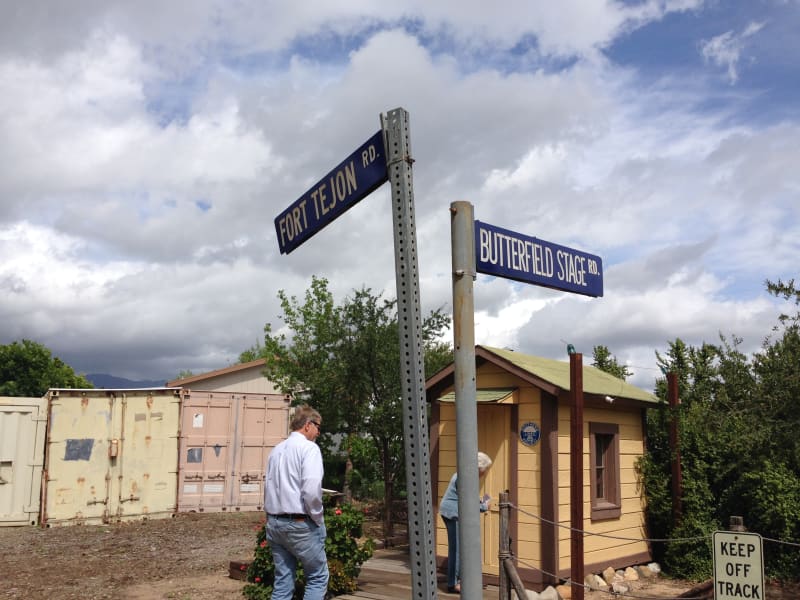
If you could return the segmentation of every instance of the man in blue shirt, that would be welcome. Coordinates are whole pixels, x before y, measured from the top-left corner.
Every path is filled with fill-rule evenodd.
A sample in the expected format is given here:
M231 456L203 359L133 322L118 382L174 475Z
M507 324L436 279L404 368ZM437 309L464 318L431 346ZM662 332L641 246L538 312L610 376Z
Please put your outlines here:
M323 463L320 450L315 441L321 430L321 415L307 404L297 408L292 418L290 436L273 449L268 460L265 479L265 510L267 514L266 537L273 555L275 573L272 600L291 600L295 586L294 579L298 561L303 566L306 582L304 600L324 600L329 578L325 548L326 529L324 525L322 495Z

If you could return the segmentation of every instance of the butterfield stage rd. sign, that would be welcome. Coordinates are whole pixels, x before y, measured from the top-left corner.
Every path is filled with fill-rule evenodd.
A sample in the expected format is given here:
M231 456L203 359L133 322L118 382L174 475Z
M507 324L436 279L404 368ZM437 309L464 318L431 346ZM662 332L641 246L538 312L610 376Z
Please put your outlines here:
M476 268L478 272L575 293L596 297L603 296L602 259L598 256L518 233L475 220L475 244Z
M373 191L387 180L387 169L382 130L376 133L349 156L276 217L274 222L280 251L283 254L288 254Z

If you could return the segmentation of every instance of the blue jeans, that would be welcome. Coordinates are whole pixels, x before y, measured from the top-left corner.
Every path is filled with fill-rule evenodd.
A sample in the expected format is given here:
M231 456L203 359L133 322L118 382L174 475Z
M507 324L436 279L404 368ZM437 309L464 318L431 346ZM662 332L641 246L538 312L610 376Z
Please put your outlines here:
M295 586L295 574L298 561L302 564L306 582L304 600L325 600L329 576L325 547L326 529L324 524L319 526L310 519L300 520L284 517L275 517L270 516L267 521L266 530L266 538L272 551L275 568L275 575L272 600L291 600Z
M460 578L459 552L458 545L458 518L453 519L442 517L447 531L448 547L447 572L447 585L449 588L454 586L459 582Z

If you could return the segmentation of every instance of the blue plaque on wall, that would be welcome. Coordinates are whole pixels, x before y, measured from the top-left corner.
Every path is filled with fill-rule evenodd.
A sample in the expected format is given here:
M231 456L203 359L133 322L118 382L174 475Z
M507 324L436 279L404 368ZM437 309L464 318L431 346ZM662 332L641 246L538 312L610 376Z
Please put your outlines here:
M528 446L533 446L537 444L540 438L541 431L538 425L534 422L525 422L520 429L520 439L522 443Z

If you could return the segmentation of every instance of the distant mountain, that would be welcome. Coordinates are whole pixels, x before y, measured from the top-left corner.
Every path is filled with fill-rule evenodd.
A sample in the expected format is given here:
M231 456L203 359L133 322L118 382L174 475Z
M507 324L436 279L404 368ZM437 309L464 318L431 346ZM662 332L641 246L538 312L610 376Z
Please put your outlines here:
M84 376L98 389L124 389L147 388L152 388L165 387L166 380L131 380L106 374L89 374Z

